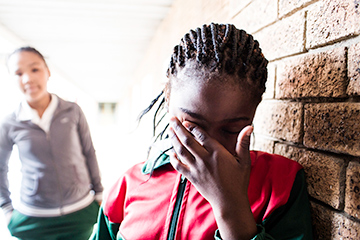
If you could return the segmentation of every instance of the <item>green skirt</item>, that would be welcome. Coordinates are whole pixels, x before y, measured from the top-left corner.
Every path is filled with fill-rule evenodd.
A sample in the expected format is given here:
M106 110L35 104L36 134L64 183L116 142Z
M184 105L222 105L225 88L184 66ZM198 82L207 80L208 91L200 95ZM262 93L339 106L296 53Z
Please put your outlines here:
M8 228L13 236L23 240L88 240L93 230L93 227L97 220L99 204L95 201L87 207L83 209L73 213L57 217L32 217L24 215L14 209Z

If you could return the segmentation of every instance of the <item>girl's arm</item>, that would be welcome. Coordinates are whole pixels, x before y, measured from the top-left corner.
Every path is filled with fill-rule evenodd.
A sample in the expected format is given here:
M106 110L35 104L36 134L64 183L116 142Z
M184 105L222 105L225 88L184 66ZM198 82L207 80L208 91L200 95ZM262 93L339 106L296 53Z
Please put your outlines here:
M90 132L89 127L84 114L79 106L77 106L79 111L79 118L78 129L81 142L82 146L82 151L84 155L86 158L86 162L90 176L91 179L91 183L96 194L96 200L100 203L102 199L103 185L102 187L101 181L100 172L95 151L92 140Z
M212 207L214 212L215 218L219 228L215 237L217 239L283 239L312 239L312 228L309 201L306 186L304 171L301 169L297 174L291 190L290 196L285 205L278 208L260 224L256 224L251 210L247 192L250 175L251 162L249 150L250 138L252 127L245 127L238 136L238 140L236 146L236 157L231 154L199 127L192 123L186 122L182 124L177 119L172 119L172 142L176 153L171 158L171 162L175 169L187 177L203 196L208 200Z
M300 239L305 240L312 240L313 238L311 219L309 200L306 185L304 170L302 168L297 174L294 181L289 198L285 204L274 211L272 214L257 225L258 229L258 234L251 240L273 240L277 239L298 240ZM222 240L219 231L217 231L215 237L216 240Z
M12 202L10 198L10 194L8 180L8 165L11 153L13 148L13 144L8 137L8 131L5 127L5 123L0 126L0 206L2 209L7 218L9 218L10 217L13 210Z
M252 239L257 233L257 226L251 210L247 192L250 177L251 163L249 148L252 127L250 126L244 128L239 135L236 147L236 156L233 155L220 144L199 127L192 123L185 121L182 125L176 118L172 118L170 124L173 136L171 137L175 152L171 157L171 163L177 171L184 175L211 204L222 239Z

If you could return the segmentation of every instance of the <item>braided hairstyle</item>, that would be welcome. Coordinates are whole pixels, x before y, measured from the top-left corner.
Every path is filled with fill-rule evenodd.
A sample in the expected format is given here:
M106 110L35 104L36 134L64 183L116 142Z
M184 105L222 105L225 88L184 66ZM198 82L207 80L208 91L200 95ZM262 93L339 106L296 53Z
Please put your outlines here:
M247 34L244 30L240 30L231 24L218 24L212 23L209 25L204 25L200 28L190 31L184 35L179 44L174 47L167 73L169 80L166 85L164 91L152 101L149 107L140 114L139 119L145 114L163 97L155 113L153 121L153 132L155 141L162 138L168 125L156 136L156 130L164 116L159 114L164 109L165 101L164 93L169 94L172 86L173 82L182 80L177 76L186 66L195 63L196 69L204 71L210 75L225 76L234 76L239 86L253 92L254 100L260 102L262 94L265 90L265 85L267 78L267 61L259 47L258 41L254 40L251 34Z
M254 40L252 36L248 34L243 30L237 29L234 25L228 24L224 25L211 23L210 25L203 25L202 27L185 34L179 45L175 46L167 72L167 76L170 80L168 84L171 84L171 80L176 78L178 73L183 69L189 61L195 62L199 69L205 69L210 73L216 73L221 76L225 74L236 77L240 86L250 88L259 102L264 91L267 78L267 61L260 50L258 41Z

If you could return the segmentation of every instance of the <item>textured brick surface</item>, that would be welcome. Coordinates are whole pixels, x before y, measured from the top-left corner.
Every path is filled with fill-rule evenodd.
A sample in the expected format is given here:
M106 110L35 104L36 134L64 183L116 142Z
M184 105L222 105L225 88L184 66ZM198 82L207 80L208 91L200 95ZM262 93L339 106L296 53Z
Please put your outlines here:
M360 223L351 220L340 214L335 213L333 220L332 218L333 223L332 234L332 239L336 239L340 240L347 239L351 240L360 239Z
M347 170L346 179L346 184L345 211L350 214L350 215L359 219L360 219L360 163L354 162L350 162Z
M304 168L308 186L308 191L311 196L331 206L336 209L340 209L343 205L343 201L341 198L342 187L345 181L344 177L342 176L342 172L344 169L344 162L342 159L311 151L281 144L276 144L274 153L279 154L299 162Z
M302 142L302 104L300 103L289 102L273 101L264 101L259 105L254 121L255 128L254 131L262 134L281 139L294 142Z
M327 209L322 206L315 203L311 203L312 211L312 221L314 233L314 239L331 239L332 231L334 231L333 228L333 217L334 213Z
M309 9L307 17L307 48L312 48L341 38L347 36L360 33L360 9L358 0L323 0L313 5Z
M304 145L309 147L337 152L345 153L356 156L360 156L360 103L322 103L320 104L309 104L305 105L304 118Z
M338 213L333 212L329 210L329 209L315 203L312 203L312 221L314 228L314 239L340 239L338 240L348 239L355 240L360 238L360 223L353 221Z
M254 34L255 38L259 41L262 49L266 58L270 60L297 53L304 51L304 42L305 20L305 16L304 12L298 12L291 16L275 23L264 29Z
M234 23L241 28L245 29L247 32L252 33L269 24L273 22L277 19L277 0L256 0L253 1L237 15L235 17L233 20Z
M360 95L360 43L359 43L352 45L349 49L348 53L348 57L349 85L347 91L348 95Z
M277 75L276 98L290 98L313 97L342 97L346 96L347 82L347 74L346 63L345 48L337 48L324 52L320 52L302 55L302 56L293 58L290 60L285 60L278 64L277 71Z
M230 12L230 16L233 17L246 7L246 6L252 2L252 0L229 0Z
M299 8L315 0L279 0L279 17L281 17L287 14L297 8Z
M202 6L201 7L201 14L204 14L204 18L206 19L210 19L210 23L211 21L211 19L218 18L221 14L221 13L224 8L223 4L218 0L209 0L205 1L201 1ZM197 1L192 1L191 4L192 4Z
M273 153L275 144L273 140L266 138L260 135L253 135L252 138L251 150L255 150L262 151L270 153Z

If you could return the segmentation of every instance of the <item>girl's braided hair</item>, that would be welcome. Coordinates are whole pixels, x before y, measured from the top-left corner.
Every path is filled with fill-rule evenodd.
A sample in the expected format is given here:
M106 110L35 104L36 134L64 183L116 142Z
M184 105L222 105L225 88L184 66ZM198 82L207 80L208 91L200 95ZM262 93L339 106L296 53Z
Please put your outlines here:
M234 76L238 81L239 86L242 86L254 94L254 100L260 102L262 94L265 90L265 85L267 78L267 61L259 47L258 41L254 40L251 34L247 34L244 30L240 30L231 24L218 24L212 23L209 25L204 25L200 28L190 31L184 35L179 44L174 47L167 73L169 80L166 86L166 93L170 90L171 81L177 78L177 74L190 62L195 62L198 67L205 69L211 73L216 73L221 76L225 74L230 76ZM161 110L164 110L165 102L164 90L161 94L154 99L147 109L140 114L139 119L149 111L150 111L159 99L161 99L160 103L155 113L153 121L153 132L155 141L162 138L167 127L167 125L156 137L156 129L165 115L160 115Z
M237 29L234 25L228 24L224 25L211 23L210 25L203 25L202 27L185 34L179 45L175 46L167 73L167 77L171 79L176 76L179 71L184 67L189 60L195 60L198 66L204 67L211 72L217 72L220 74L235 75L239 81L240 85L246 83L258 94L260 99L262 94L265 90L265 83L267 79L267 61L260 50L258 41L254 40L252 36L248 34L243 30Z

